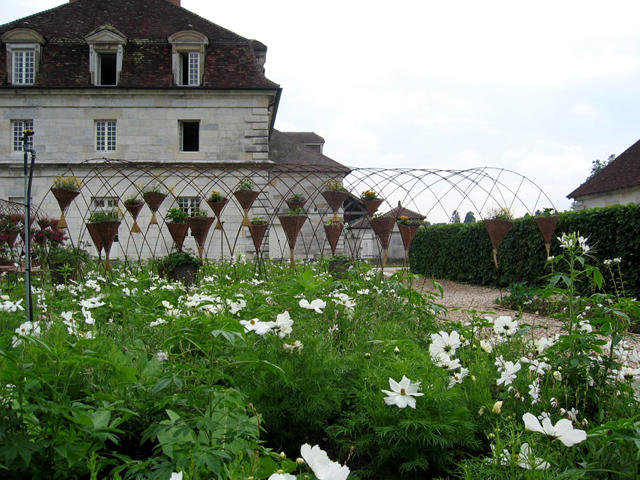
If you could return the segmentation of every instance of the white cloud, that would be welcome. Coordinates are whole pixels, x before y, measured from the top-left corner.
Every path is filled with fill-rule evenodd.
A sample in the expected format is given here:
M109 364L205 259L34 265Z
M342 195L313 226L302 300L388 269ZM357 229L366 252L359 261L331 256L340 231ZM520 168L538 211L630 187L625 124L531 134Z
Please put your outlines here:
M589 116L595 116L596 112L595 108L588 104L581 101L573 108L572 112L578 115Z

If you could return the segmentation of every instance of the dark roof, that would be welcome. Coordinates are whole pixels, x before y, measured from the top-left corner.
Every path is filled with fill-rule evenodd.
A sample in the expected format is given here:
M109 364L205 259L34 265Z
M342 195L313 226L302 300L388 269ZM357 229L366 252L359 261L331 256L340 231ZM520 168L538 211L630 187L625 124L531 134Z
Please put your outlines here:
M325 141L323 137L313 132L282 132L296 139L297 142L304 144L313 144L315 145L320 144L324 145Z
M616 190L640 185L640 139L604 168L568 195L567 198L576 198L581 196L608 192Z
M0 26L0 35L17 28L26 28L34 30L44 37L45 41L35 87L90 87L89 50L84 37L105 25L111 25L127 38L119 87L169 87L173 85L171 48L167 38L171 35L184 30L194 30L206 36L209 41L206 51L203 87L226 88L279 88L276 84L265 77L255 52L267 50L263 44L240 36L166 0L76 0L70 3L33 15ZM6 72L6 50L3 46L0 50L0 72ZM2 83L6 85L7 77L3 75Z
M303 141L301 143L297 132L284 133L274 129L272 132L269 143L269 159L280 166L291 165L311 167L315 170L344 173L345 175L351 172L349 168L322 154L316 149L306 146ZM311 133L321 140L321 137Z

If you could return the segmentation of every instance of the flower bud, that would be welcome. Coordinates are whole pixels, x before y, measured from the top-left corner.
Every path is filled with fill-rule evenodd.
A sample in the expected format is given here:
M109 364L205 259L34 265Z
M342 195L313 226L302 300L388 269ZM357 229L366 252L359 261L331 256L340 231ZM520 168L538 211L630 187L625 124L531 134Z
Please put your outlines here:
M492 409L492 413L496 415L499 415L501 411L501 406L502 408L503 402L501 401L497 401L494 405Z
M282 451L279 455L281 459L286 459L287 457L285 453L283 452Z

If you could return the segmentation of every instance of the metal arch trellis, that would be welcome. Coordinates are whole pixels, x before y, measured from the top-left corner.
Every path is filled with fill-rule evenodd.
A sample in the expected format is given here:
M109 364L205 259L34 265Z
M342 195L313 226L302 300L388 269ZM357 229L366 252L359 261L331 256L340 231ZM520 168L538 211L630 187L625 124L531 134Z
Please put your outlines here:
M358 203L361 191L373 190L386 201L377 211L383 214L401 206L431 220L439 216L447 221L452 211L467 208L479 219L484 219L483 210L493 205L532 214L539 208L553 207L551 200L534 182L515 172L500 168L484 167L462 170L440 170L401 168L390 169L357 167L341 169L316 166L269 164L223 164L217 165L193 163L172 164L151 162L133 162L105 159L94 159L68 168L62 176L76 176L82 184L81 193L68 209L70 214L69 236L74 244L86 244L89 239L86 222L95 209L96 199L113 198L121 202L128 196L140 196L146 187L157 184L166 194L157 225L148 222L151 212L145 208L138 219L144 227L141 233L132 233L133 218L125 213L119 232L120 255L130 261L162 256L171 250L173 242L164 225L167 210L178 205L179 198L201 199L201 209L212 190L218 191L230 201L221 215L222 222L209 231L203 248L205 257L216 260L242 253L254 253L250 232L243 220L244 212L233 193L244 178L252 178L259 196L250 209L253 215L265 217L269 226L260 250L272 259L285 258L289 247L279 216L288 213L286 201L292 194L299 193L306 197L305 207L307 218L295 245L295 257L308 259L331 254L323 226L334 214L321 193L327 181L341 181L353 200ZM357 243L349 243L343 235L337 251L358 257L362 246ZM56 206L48 193L40 201L39 210L51 212Z

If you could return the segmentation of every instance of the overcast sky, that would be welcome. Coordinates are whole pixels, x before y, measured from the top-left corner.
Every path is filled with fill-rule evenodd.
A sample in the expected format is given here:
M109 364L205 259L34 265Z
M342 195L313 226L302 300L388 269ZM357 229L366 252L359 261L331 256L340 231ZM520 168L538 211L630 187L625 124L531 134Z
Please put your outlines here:
M182 6L244 37L260 40L268 46L266 76L284 87L275 127L282 131L314 131L326 138L325 154L348 166L460 169L488 166L516 171L541 187L560 211L570 208L565 196L585 180L593 160L619 154L640 138L640 67L640 2L539 1L529 2L400 0L392 2L350 0L314 2L282 0L240 1L182 0ZM65 3L58 0L36 0L18 3L0 0L0 24Z

